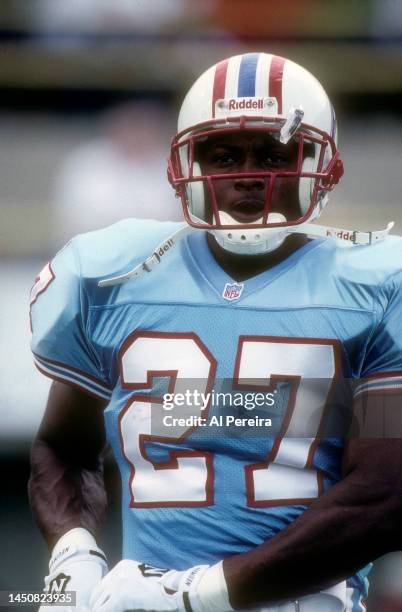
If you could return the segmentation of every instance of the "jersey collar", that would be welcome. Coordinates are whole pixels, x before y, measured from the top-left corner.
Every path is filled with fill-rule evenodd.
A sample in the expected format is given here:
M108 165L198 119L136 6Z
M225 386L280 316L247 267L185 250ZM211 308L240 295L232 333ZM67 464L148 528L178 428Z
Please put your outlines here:
M197 270L205 282L215 294L219 296L220 300L224 303L230 301L233 303L238 303L243 300L252 293L273 282L277 278L293 266L304 256L323 242L319 239L311 240L278 264L246 280L239 282L226 273L216 260L213 255L208 245L207 238L207 233L199 231L189 235L185 240L185 247L189 256L194 263ZM238 298L228 299L222 296L228 286L232 285L236 292L236 285L240 294Z

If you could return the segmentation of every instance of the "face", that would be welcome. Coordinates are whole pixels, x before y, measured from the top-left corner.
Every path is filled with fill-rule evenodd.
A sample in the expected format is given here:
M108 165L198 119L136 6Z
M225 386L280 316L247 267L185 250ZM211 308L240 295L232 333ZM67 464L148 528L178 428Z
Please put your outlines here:
M194 155L201 167L202 174L208 175L262 172L282 172L297 171L298 143L293 140L284 145L267 133L254 131L246 131L217 135L197 144ZM211 180L215 195L218 209L229 214L240 224L259 223L263 214L270 182L269 177L237 177ZM283 214L287 220L295 220L301 216L298 193L299 177L276 177L269 205L269 213L275 212ZM209 217L208 222L212 221L211 193L208 198Z

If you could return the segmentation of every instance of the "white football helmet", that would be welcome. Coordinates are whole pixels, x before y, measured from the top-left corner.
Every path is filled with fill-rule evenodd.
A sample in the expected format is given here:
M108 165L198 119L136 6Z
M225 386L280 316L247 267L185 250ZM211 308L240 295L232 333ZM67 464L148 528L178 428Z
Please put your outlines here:
M336 118L329 98L317 79L298 64L284 58L264 53L248 53L226 59L211 67L198 78L185 97L179 116L177 136L173 137L169 162L169 180L181 198L186 221L193 227L211 231L222 246L233 252L249 254L268 252L279 247L289 232L308 233L304 224L317 218L328 201L328 194L343 175L343 167L336 144ZM208 136L242 130L265 131L284 144L293 139L298 142L299 152L297 166L293 171L281 172L269 171L247 174L231 173L232 178L260 176L264 178L267 193L261 218L257 222L240 224L228 214L220 211L214 192L215 182L229 176L223 174L203 175L196 157L196 144L205 140ZM289 221L284 215L270 211L272 191L277 177L289 177L299 177L300 217Z

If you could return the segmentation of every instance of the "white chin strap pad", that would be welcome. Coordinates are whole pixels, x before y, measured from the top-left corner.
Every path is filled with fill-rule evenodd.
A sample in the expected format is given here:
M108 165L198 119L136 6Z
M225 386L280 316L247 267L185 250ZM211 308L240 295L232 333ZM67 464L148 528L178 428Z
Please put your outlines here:
M275 228L261 228L255 227L251 229L243 229L209 230L221 247L233 253L249 255L267 253L275 250L280 247L288 234L288 228L281 227ZM220 220L222 224L229 225L241 225L227 213L220 211ZM286 222L285 216L279 213L272 213L268 215L268 222L273 223Z

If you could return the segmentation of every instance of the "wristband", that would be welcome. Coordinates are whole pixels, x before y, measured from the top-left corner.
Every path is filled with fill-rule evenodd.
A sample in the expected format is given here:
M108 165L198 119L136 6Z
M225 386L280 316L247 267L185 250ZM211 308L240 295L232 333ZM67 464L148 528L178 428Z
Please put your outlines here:
M226 581L223 570L223 561L220 562L208 568L199 581L195 590L195 596L197 603L196 610L202 612L232 612L233 609L229 601L228 591ZM190 599L192 599L192 595L190 590Z
M89 531L83 528L73 528L63 535L57 542L52 551L51 558L49 562L49 569L51 574L64 562L78 553L84 553L95 556L102 559L106 565L107 561L106 558L102 550L98 547L95 539Z

